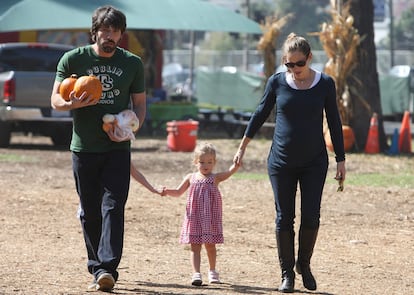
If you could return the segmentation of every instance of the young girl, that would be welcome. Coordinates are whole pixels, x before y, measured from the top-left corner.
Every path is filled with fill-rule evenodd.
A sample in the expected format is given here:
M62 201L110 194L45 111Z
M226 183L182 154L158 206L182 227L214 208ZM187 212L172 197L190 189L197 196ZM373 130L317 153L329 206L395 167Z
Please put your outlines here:
M224 243L222 224L222 199L221 194L218 188L218 184L227 179L236 172L240 165L232 164L228 171L217 173L212 173L216 163L216 150L212 144L206 143L197 147L194 153L193 162L197 169L197 172L188 174L176 189L172 189L164 188L162 195L168 195L177 197L181 195L189 188L189 192L187 198L186 210L180 236L180 243L185 244L191 244L191 260L194 273L192 277L192 285L197 286L202 285L202 277L200 271L201 255L200 255L202 244L204 244L208 258L210 270L208 274L209 279L209 283L220 283L219 275L216 271L216 243Z
M155 193L161 195L163 190L154 188L147 180L145 177L131 162L130 169L130 173L133 178L142 185L150 191L150 192Z

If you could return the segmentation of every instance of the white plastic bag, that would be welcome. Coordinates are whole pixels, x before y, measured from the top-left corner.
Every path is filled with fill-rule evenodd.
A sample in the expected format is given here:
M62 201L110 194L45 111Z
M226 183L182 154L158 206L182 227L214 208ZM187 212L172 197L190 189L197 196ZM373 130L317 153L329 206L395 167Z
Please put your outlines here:
M102 119L104 123L103 125L103 129L106 130L106 128L113 128L115 137L120 141L133 140L136 138L134 132L138 131L139 125L139 120L134 112L130 110L125 110L116 115L110 114L105 114Z

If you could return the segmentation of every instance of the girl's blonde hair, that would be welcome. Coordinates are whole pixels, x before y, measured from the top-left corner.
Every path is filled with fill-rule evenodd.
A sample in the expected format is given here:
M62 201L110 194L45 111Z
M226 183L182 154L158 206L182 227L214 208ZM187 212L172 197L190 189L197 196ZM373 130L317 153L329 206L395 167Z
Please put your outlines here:
M303 37L299 36L294 33L290 33L287 37L283 45L282 50L282 63L283 65L286 61L286 55L291 52L297 51L302 52L307 58L311 52L311 48L309 42Z
M201 155L209 154L214 156L214 160L216 157L216 150L214 146L210 143L202 143L197 146L194 152L193 161L193 163L197 163L197 162Z

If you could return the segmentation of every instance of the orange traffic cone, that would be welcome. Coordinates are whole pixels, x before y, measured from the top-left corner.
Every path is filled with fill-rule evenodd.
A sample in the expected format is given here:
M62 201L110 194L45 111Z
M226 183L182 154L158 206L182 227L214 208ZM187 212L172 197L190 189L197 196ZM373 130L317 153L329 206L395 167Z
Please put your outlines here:
M365 148L365 153L373 154L375 153L379 153L380 149L379 148L378 125L378 120L377 115L378 114L374 113L370 121L370 126L368 135Z
M410 113L409 111L405 111L401 125L400 129L399 144L399 149L401 153L411 153L411 140L410 119Z

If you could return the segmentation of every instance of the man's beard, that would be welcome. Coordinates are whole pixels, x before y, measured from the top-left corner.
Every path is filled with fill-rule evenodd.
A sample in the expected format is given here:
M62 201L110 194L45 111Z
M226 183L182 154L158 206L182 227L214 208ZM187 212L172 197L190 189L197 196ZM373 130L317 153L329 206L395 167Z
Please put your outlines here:
M112 53L116 50L118 43L117 43L113 41L106 41L101 44L101 49L106 53Z

